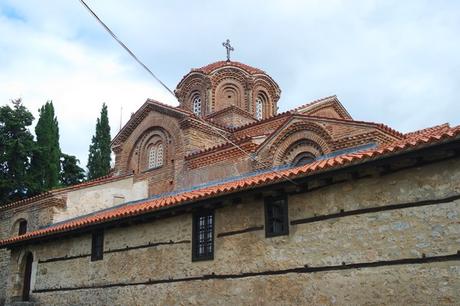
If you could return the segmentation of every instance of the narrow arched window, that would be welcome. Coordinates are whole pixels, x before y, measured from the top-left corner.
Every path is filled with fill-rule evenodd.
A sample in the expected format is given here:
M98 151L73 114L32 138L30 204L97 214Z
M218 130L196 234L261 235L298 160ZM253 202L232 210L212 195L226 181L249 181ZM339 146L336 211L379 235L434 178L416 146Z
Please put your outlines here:
M201 114L201 97L199 95L195 95L193 98L192 103L192 109L194 114L198 116L202 115Z
M163 166L164 152L163 144L160 142L156 144L152 146L151 146L148 152L148 168L155 168Z
M21 220L19 223L19 227L18 234L19 236L25 234L27 231L27 221L25 220Z
M153 146L149 149L148 158L148 168L153 168L155 166L156 160L156 150L155 146Z
M155 166L158 167L159 167L163 165L163 145L164 144L160 143L158 144L157 145L156 159Z
M259 96L256 101L256 119L259 120L263 119L263 101L261 97Z
M257 95L256 104L256 113L255 111L256 118L257 120L261 120L265 118L267 114L265 114L265 109L267 100L264 94L262 92Z

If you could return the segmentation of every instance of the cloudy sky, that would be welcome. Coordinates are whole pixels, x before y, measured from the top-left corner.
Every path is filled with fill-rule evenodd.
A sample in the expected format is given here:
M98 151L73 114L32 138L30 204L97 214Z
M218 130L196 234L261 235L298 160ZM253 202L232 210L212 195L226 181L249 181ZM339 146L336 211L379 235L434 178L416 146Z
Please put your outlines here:
M456 94L460 83L460 1L389 0L335 1L312 0L208 1L87 0L88 4L137 55L172 89L189 70L225 58L225 50L220 43L229 37L235 48L232 59L266 70L279 84L282 90L279 106L282 111L324 96L336 94L355 119L385 123L403 132L446 122L456 125L460 123L460 102ZM53 100L60 126L62 152L76 155L86 165L88 147L102 103L108 103L113 137L119 129L121 107L123 107L123 123L148 97L176 106L176 100L132 60L87 12L77 0L0 0L0 104L5 105L11 99L20 98L36 117L38 108L48 100Z

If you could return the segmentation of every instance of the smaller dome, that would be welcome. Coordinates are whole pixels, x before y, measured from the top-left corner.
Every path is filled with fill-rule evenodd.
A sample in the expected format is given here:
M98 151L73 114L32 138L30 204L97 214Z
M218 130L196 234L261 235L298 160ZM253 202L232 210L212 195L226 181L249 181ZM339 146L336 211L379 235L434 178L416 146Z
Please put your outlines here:
M245 71L250 74L264 74L266 73L262 70L236 61L218 61L207 65L200 68L196 68L192 69L192 72L201 72L207 74L209 74L218 69L226 67L234 67L239 68Z

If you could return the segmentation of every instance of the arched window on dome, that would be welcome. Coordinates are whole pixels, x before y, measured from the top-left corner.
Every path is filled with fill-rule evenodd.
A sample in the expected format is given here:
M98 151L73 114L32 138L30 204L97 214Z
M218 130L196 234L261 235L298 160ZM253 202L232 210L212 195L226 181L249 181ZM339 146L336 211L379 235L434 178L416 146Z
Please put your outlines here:
M266 114L267 108L267 102L268 100L264 92L260 92L257 96L256 100L255 109L255 115L257 120L261 120L267 117L267 112Z
M198 116L202 115L201 114L201 99L200 95L197 94L193 96L192 103L192 109L194 114Z
M262 97L258 97L256 101L256 118L257 120L261 120L263 117L263 102L261 98Z
M148 169L161 167L163 165L164 155L164 151L163 144L162 142L158 142L158 143L150 147L149 151L148 152Z
M293 166L299 166L311 163L314 161L315 161L315 156L312 154L307 152L303 152L303 153L298 154L294 159L292 163Z

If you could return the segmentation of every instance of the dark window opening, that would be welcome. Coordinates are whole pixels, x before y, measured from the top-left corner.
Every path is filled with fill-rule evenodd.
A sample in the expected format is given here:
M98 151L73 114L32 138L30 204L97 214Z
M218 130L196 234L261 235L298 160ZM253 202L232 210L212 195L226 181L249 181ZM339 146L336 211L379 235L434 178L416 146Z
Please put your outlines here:
M29 301L30 299L31 276L32 272L33 257L32 253L29 252L26 257L24 271L23 287L22 294L22 301Z
M305 152L303 153L301 153L295 157L292 163L293 166L299 166L311 163L314 161L315 161L315 156L309 153Z
M288 210L287 199L284 195L280 197L270 197L265 199L265 213L266 233L266 237L271 237L289 234L288 215Z
M27 231L27 221L25 220L21 220L19 223L19 228L18 235L22 235L26 233Z
M92 242L91 257L91 261L103 260L103 250L104 238L104 234L103 230L98 230L92 233Z
M192 259L193 261L204 260L212 260L214 256L214 211L206 210L195 213L193 217L192 244L192 252L193 250Z

